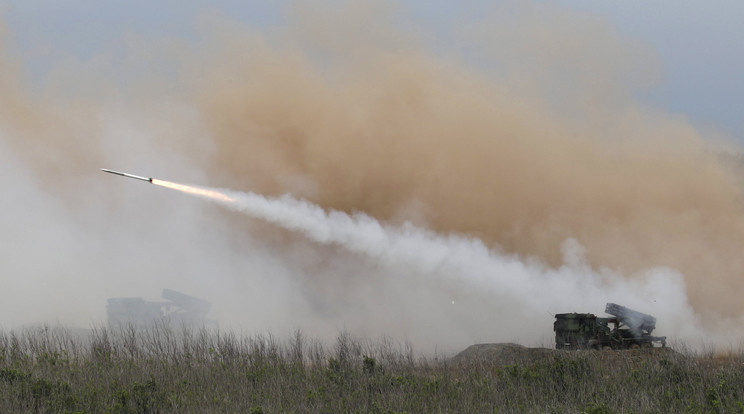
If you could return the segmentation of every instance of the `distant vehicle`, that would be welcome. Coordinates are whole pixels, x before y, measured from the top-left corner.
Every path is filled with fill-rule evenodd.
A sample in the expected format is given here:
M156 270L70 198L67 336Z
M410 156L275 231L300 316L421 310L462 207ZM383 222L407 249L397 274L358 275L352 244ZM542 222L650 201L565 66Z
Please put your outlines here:
M211 307L211 302L169 289L163 289L161 296L166 301L149 301L136 297L108 298L107 312L108 324L111 329L129 325L137 327L147 327L159 322L166 321L176 326L191 326L196 327L217 325L215 321L205 318Z
M650 335L655 328L656 318L652 316L612 303L607 303L605 312L614 317L599 317L590 313L570 313L556 314L554 326L556 349L619 349L652 348L656 342L663 348L666 344L666 337L658 337Z

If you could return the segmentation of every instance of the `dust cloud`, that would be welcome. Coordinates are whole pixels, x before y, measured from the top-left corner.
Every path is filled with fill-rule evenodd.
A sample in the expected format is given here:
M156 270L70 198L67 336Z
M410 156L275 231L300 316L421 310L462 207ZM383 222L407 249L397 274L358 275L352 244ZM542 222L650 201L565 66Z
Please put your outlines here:
M744 223L740 178L712 147L719 144L700 134L682 117L644 104L633 96L662 76L652 49L622 36L600 18L533 2L506 2L483 15L455 22L443 34L410 16L404 8L377 2L334 3L333 13L298 2L287 6L280 25L255 28L209 11L199 17L194 38L149 38L133 33L122 39L120 49L85 60L68 56L41 75L30 74L7 29L2 32L3 58L0 62L0 137L4 187L3 250L11 259L1 300L18 311L0 320L6 326L50 319L85 325L103 319L106 296L152 296L167 286L211 300L218 320L244 329L283 332L299 326L311 335L327 336L345 328L363 335L405 337L422 346L460 347L479 340L550 344L553 313L574 311L602 313L604 302L620 303L657 316L659 333L686 340L720 332L712 321L739 322L744 308L737 294L744 285ZM100 176L99 166L188 183L212 184L274 197L289 194L344 218L359 212L386 234L404 234L408 251L429 257L426 266L408 260L387 260L343 242L327 243L232 213L148 185ZM393 252L390 244L380 243L372 250Z

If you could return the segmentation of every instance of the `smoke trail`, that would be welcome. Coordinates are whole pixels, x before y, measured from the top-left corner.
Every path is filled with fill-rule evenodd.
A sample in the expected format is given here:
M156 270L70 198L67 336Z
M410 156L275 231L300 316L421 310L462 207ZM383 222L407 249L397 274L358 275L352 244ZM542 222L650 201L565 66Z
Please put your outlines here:
M253 193L182 185L153 179L153 183L215 202L228 209L246 214L291 231L299 232L314 242L340 246L350 251L364 255L387 267L404 267L414 274L438 281L455 282L483 291L506 307L515 307L517 314L541 313L545 310L566 311L580 309L603 309L606 301L617 301L660 315L664 320L665 332L673 333L679 338L691 338L700 331L686 295L682 276L676 271L666 268L647 269L630 279L607 269L595 270L585 263L583 247L572 238L563 243L564 264L557 268L551 268L536 260L525 260L516 255L507 255L488 248L481 240L452 234L442 235L408 223L402 226L386 225L363 213L348 214L333 210L327 211L315 204L286 195L274 198ZM537 328L527 333L528 339L534 340L542 329Z

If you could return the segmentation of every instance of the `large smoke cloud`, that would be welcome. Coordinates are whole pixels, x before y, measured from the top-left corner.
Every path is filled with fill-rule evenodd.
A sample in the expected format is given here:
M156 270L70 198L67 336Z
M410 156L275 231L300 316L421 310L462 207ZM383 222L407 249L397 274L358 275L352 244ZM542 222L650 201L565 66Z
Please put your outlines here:
M4 31L4 58L0 63L0 115L5 175L19 178L8 187L40 207L32 214L7 201L4 222L22 235L4 238L22 260L12 269L16 287L3 298L20 308L24 300L37 310L4 321L9 324L63 315L58 309L79 296L86 304L69 317L79 323L101 317L105 296L141 295L168 284L209 295L221 319L252 328L286 329L298 325L322 336L345 326L370 334L406 335L421 342L462 345L475 340L550 341L551 318L544 312L591 311L581 292L565 292L561 309L536 309L533 301L487 293L454 277L448 282L400 264L384 264L334 246L319 246L303 238L163 192L93 176L101 165L179 181L206 183L272 195L291 193L324 207L349 212L360 211L394 226L408 221L441 234L476 238L522 267L516 274L551 276L567 272L607 280L607 295L596 302L625 300L668 321L668 333L692 336L681 321L690 316L686 295L700 318L739 317L744 311L736 292L742 288L744 229L739 181L685 118L639 104L632 93L651 84L661 71L650 49L619 36L603 20L543 5L518 3L493 9L486 18L465 20L438 36L397 8L363 3L338 6L332 14L300 5L289 8L282 26L261 30L209 13L199 21L198 39L147 39L132 33L122 42L124 53L104 53L85 62L70 58L60 62L35 87ZM583 254L566 254L566 246L583 246ZM529 325L514 322L525 315ZM49 256L55 245L63 252Z
M301 48L313 39L313 27L334 27L324 19L301 33L299 45L291 42L254 47L255 38L230 32L206 70L206 80L198 91L200 111L216 144L210 170L221 170L230 185L276 194L291 190L325 206L347 211L360 210L386 220L415 217L438 231L469 233L513 252L559 263L561 241L573 237L588 248L589 262L633 272L652 265L668 265L685 273L693 302L700 308L734 315L744 310L737 296L744 264L737 252L742 244L740 185L707 148L705 140L685 121L634 102L629 90L646 82L657 66L646 49L620 39L600 21L553 10L557 15L516 6L496 13L496 23L489 19L487 29L466 30L498 69L493 77L480 68L419 50L392 47L365 31L362 22L345 23L342 31L321 36L357 46L326 51L325 61ZM510 87L512 78L520 78L523 86Z

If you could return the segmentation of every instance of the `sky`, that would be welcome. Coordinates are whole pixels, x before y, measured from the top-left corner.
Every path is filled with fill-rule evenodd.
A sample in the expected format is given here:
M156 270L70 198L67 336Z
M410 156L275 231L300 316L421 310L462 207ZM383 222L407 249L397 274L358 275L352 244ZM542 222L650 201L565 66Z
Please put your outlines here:
M640 1L622 2L560 1L556 3L602 16L615 24L622 33L647 43L655 49L663 66L663 76L660 83L644 94L645 98L655 104L690 117L693 123L702 127L717 129L739 141L744 137L744 124L737 101L744 91L744 82L738 74L744 65L744 40L740 34L741 27L738 23L744 15L744 5L736 1L709 2L690 0L681 2L666 1L650 3Z
M743 6L738 2L480 1L265 1L60 2L7 0L0 4L0 162L2 176L0 261L6 265L0 301L11 310L0 317L0 327L11 328L42 322L88 327L104 321L107 297L141 297L155 301L165 287L208 299L221 326L284 335L299 327L311 336L331 338L343 329L364 337L389 336L428 349L455 350L476 342L516 342L528 345L552 345L552 314L572 311L602 313L606 302L619 303L658 316L660 334L683 341L706 339L724 347L740 334L729 327L744 326L744 307L737 292L744 288L744 209L742 193L744 122L737 102L744 89L740 74L744 68ZM99 167L205 187L228 194L230 199L199 198L101 173Z
M744 38L740 22L744 17L744 4L735 0L707 1L687 0L682 2L666 0L650 4L641 0L619 2L584 0L556 0L543 3L574 10L608 21L623 35L649 45L657 55L661 64L662 75L656 84L638 93L639 97L652 104L686 116L698 127L713 130L738 141L744 140L744 121L738 99L744 94L744 81L740 75L744 66ZM2 9L17 46L27 54L30 69L41 74L62 54L72 54L81 59L88 59L106 50L128 33L194 36L193 25L200 13L211 10L262 27L270 27L280 21L288 1L256 1L248 2L224 0L209 2L190 1L128 2L5 0ZM414 19L430 28L433 33L448 33L464 18L487 11L492 5L511 2L464 1L460 2L410 0L395 3ZM342 2L331 2L320 7L331 7Z

